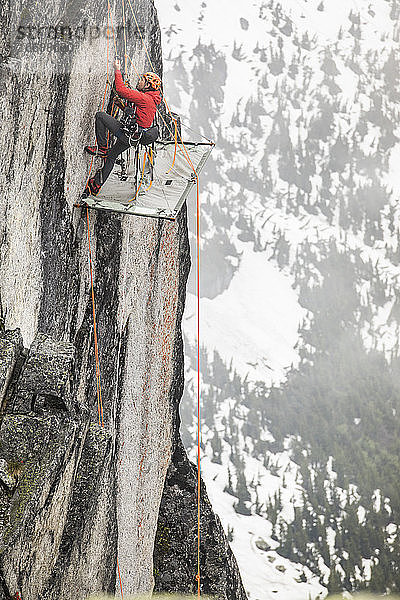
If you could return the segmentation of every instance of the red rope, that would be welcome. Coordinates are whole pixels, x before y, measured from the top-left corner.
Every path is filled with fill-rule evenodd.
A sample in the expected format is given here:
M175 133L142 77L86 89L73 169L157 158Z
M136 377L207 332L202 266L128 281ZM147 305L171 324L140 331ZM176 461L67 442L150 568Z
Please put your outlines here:
M200 381L200 206L199 183L198 177L196 172L197 184L197 204L196 223L197 245L197 420L197 468L198 472L197 491L197 564L198 568L197 573L197 592L199 598L200 596L200 545L201 533L200 529L201 517L200 506L201 496L201 465L200 461L201 443L201 404Z
M118 574L120 587L121 592L121 596L122 600L123 600L124 596L123 591L123 587L122 582L119 565L118 556L116 561Z
M92 263L91 243L90 236L90 226L89 211L86 206L88 240L89 262L90 269L91 291L93 318L94 341L95 351L96 379L98 412L99 425L104 426L102 396L100 374L100 368L98 350L97 328L95 304L94 281Z

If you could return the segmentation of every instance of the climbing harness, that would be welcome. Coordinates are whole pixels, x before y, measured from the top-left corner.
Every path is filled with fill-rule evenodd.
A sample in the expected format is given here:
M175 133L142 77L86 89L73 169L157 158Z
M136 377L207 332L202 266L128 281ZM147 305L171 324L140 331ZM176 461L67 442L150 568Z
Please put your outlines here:
M137 145L140 140L141 136L141 132L139 131L139 127L136 121L136 110L132 106L128 105L123 109L124 114L120 120L121 127L118 133L120 132L125 135L128 141L130 146Z

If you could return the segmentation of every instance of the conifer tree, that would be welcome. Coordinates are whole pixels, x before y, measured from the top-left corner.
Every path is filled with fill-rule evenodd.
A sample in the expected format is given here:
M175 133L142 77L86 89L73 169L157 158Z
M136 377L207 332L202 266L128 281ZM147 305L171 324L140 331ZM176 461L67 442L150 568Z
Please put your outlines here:
M211 441L211 445L213 452L212 459L211 457L212 462L219 464L222 464L221 456L222 450L222 444L219 436L217 430L214 430L214 435Z
M235 496L235 492L232 485L232 479L231 472L229 466L228 467L228 483L223 490L233 496Z
M245 515L250 515L251 512L245 503L251 500L251 497L247 487L246 479L243 470L238 470L237 475L237 485L235 494L238 498L238 502L234 506L235 512Z

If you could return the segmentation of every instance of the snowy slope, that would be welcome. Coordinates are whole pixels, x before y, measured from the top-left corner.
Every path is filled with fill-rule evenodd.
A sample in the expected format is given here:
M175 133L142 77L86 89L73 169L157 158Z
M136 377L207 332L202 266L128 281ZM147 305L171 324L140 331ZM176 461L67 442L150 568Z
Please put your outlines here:
M303 340L304 331L311 327L315 315L304 307L304 290L317 288L328 274L320 267L334 251L349 256L361 274L353 281L358 302L357 325L366 347L383 351L388 359L399 355L399 322L398 315L400 271L398 222L400 134L397 106L399 82L390 57L398 47L400 9L394 0L352 1L300 0L241 2L178 1L172 6L159 0L156 4L163 32L166 92L185 123L218 141L212 163L202 181L202 249L207 267L218 259L218 241L224 232L236 251L237 266L227 268L224 283L201 298L201 337L210 357L215 349L225 363L250 383L260 379L267 387L284 382L290 368L298 366L302 350L313 351ZM201 464L212 502L226 529L234 527L233 546L249 596L261 600L272 597L314 598L324 591L307 573L307 583L295 576L298 568L272 550L266 552L256 547L255 540L262 537L273 549L277 545L271 537L272 525L265 510L255 515L255 497L248 506L253 516L238 515L233 508L235 498L225 492L228 466L234 474L236 466L225 456L221 466L210 460L211 426ZM278 489L282 491L283 505L280 515L285 523L293 519L292 508L299 500L300 481L288 487L287 477L268 466L251 448L251 437L239 434L238 451L245 464L246 481L249 487L256 471L260 477L260 495L271 500ZM189 293L185 314L185 335L193 344L196 334L196 298ZM195 364L188 349L186 398L192 397ZM268 454L273 464L284 459L296 471L289 446L285 456ZM218 430L226 405L217 404L214 416L214 429ZM231 417L240 433L243 424L242 416ZM238 396L224 401L247 402L242 390ZM325 585L330 571L320 564ZM365 562L365 577L369 578L371 562ZM263 426L264 439L270 439L267 425ZM330 538L331 553L336 561L334 542ZM185 423L191 433L191 413ZM286 571L276 569L277 560ZM189 203L189 216L195 204ZM186 137L194 133L184 129ZM210 393L205 383L203 393Z
M288 23L299 39L304 33L313 41L307 57L307 66L312 72L313 84L315 88L321 83L323 74L320 69L321 56L336 38L340 28L348 32L352 24L348 18L349 10L361 11L362 41L370 51L389 52L392 43L382 37L393 29L389 3L383 0L371 3L347 2L340 3L291 1L273 5L259 0L244 7L240 2L176 2L171 15L171 6L163 2L158 2L157 7L164 34L164 52L167 68L179 55L189 72L194 62L193 49L198 43L211 44L226 60L226 77L223 87L223 99L220 107L218 125L237 151L228 157L222 148L216 161L225 170L231 165L246 169L246 159L250 154L252 167L258 171L267 138L272 129L272 119L267 115L261 117L262 131L261 138L249 143L247 128L231 126L234 111L243 111L249 100L257 98L268 114L270 102L276 103L276 99L269 92L260 98L260 76L265 73L271 89L281 78L271 76L267 58L260 58L260 49L268 46L265 39L271 38L277 52L280 44L285 57L294 55L297 49L293 44L293 36L280 35L281 44L276 43L278 35ZM247 363L259 365L267 363L271 368L270 347L266 338L264 346L255 338L252 326L235 332L238 322L243 322L242 299L232 290L231 295L239 300L236 307L228 300L230 320L221 327L221 310L216 306L211 310L210 303L204 302L201 310L205 321L203 333L205 345L216 348L227 361L233 359L235 367L243 374ZM315 241L321 234L327 240L331 235L338 236L337 225L330 226L321 214L304 225L304 214L297 218L283 214L275 208L268 213L277 230L284 232L292 250L304 240ZM288 279L285 287L280 277L269 280L273 268L264 267L257 292L253 295L254 311L258 316L272 308L269 317L280 329L282 320L271 306L260 312L258 304L271 295L278 299L292 282ZM282 378L282 369L296 363L295 347L297 340L284 330L282 342L287 348L277 347L277 366L275 375L268 368L261 371L258 365L251 376L274 380ZM335 58L339 71L336 81L342 86L342 98L353 101L358 77L344 62L342 57L353 38L347 33L342 40L341 53ZM250 193L247 197L247 208L250 215L260 215L256 226L262 233L264 242L271 241L271 227L263 227L266 205L264 196ZM395 144L389 158L390 166L386 179L393 191L393 205L399 197L400 183L396 162L400 152L400 144ZM186 86L182 86L176 108L185 117L184 122L190 119L191 101ZM307 136L307 130L301 131L293 121L302 111L294 109L292 114L289 132L293 143L299 135ZM352 113L342 116L336 127L349 129L354 118L359 116L359 108L353 108ZM274 179L275 190L285 194L286 185L280 178L271 155L271 169ZM303 312L293 298L289 313L296 316L291 327L300 326ZM172 69L170 79L166 76L166 89L176 99L176 73ZM254 348L251 359L236 352L238 335L242 346ZM319 194L321 175L317 172L311 179L313 197ZM190 301L187 313L187 334L192 338L196 329L191 326L192 305ZM376 247L374 261L385 258L384 248ZM376 132L371 131L370 148L366 148L366 153L372 153ZM388 351L393 347L393 332L388 332ZM269 332L268 323L260 322L260 330ZM252 272L257 272L257 258L255 254ZM341 181L333 179L332 183L338 190ZM276 335L271 332L270 340L274 346ZM200 129L201 123L191 123L192 127ZM377 327L382 321L382 316L377 314ZM205 131L209 132L210 124L204 124ZM370 106L369 100L361 98L362 102ZM359 246L364 249L362 234ZM217 300L220 307L226 298ZM214 186L211 196L217 197Z
M298 564L294 564L279 555L274 549L278 544L271 538L272 526L265 518L255 515L250 517L237 514L233 508L235 498L223 491L227 483L226 474L226 468L211 462L208 457L204 457L202 463L204 478L214 509L221 518L225 531L229 528L233 528L233 539L231 546L240 567L243 581L249 600L271 600L275 598L286 600L307 600L310 596L314 598L324 595L325 589L318 583L318 578L307 569ZM247 464L248 474L259 475L260 485L260 491L265 490L270 492L279 488L279 480L266 472L259 472L257 461L253 461L253 465ZM223 458L224 464L228 457L229 453L225 451ZM270 550L262 549L265 542ZM293 490L288 490L290 498ZM302 574L305 581L300 580Z
M315 54L314 62L318 63L318 54L335 42L341 27L345 31L349 29L349 11L360 12L364 42L370 50L387 51L387 43L382 38L382 34L392 32L393 22L390 18L390 4L384 0L376 0L368 3L358 0L330 2L318 0L288 0L278 3L273 3L260 0L244 5L238 1L224 0L217 2L203 2L199 0L176 2L172 11L170 4L159 0L156 4L163 33L164 54L168 69L168 61L172 61L179 55L188 65L193 59L192 52L197 43L211 44L225 56L228 70L224 90L224 101L220 124L229 127L231 117L238 104L242 103L254 93L260 76L260 62L255 51L257 44L261 49L272 32L274 39L285 27L295 31L299 38L305 34L314 41L312 47ZM285 50L289 53L294 50L290 40L284 40ZM351 86L352 77L346 69L342 75ZM167 79L165 84L167 93L174 84ZM234 53L239 47L240 53ZM324 10L318 10L322 5Z
M210 350L216 349L226 363L232 360L235 368L241 376L276 384L284 379L286 368L298 362L298 355L294 348L298 339L298 329L304 315L304 310L299 306L297 295L292 289L290 280L270 263L264 253L255 253L249 244L244 244L240 264L228 288L213 300L205 298L201 300L201 342ZM188 294L185 316L185 331L191 341L195 342L197 311L197 300L193 294Z

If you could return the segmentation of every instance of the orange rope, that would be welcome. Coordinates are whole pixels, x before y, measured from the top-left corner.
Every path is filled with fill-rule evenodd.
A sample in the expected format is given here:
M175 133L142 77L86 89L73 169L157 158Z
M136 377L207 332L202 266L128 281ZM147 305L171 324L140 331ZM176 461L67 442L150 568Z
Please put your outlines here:
M108 12L107 19L107 57L106 62L107 74L107 78L106 82L103 96L101 104L101 110L103 111L105 103L107 92L107 88L109 84L109 40L108 36L109 24L109 14ZM93 166L94 162L94 157L92 157L87 178L85 187L87 187L89 181Z
M102 398L101 381L100 366L98 348L97 327L95 305L94 282L92 262L90 231L90 225L89 210L86 205L87 229L90 273L93 319L94 342L95 348L96 379L98 412L99 423L104 429L104 420ZM101 105L101 110L105 109L104 108L107 92L107 88L109 84L109 24L111 23L113 33L115 50L117 54L115 35L112 19L110 4L109 0L108 1L107 28L107 52L106 56L107 68L107 79ZM119 567L118 554L116 560L122 600L124 599L122 580ZM86 186L87 186L93 166L94 159L92 158L87 179Z
M111 26L113 35L114 46L115 50L115 54L116 56L118 55L116 41L115 32L113 24L112 14L111 12L110 1L108 0L108 13L110 17ZM108 39L108 34L107 37Z
M197 185L199 185L199 182L198 175L194 166L190 158L190 156L185 144L184 143L181 135L177 127L177 135L179 136L180 142L184 149L184 156L185 156L188 163L191 167L193 170L195 177L196 177ZM166 100L164 95L163 94L163 99L167 109L173 121L175 121L169 106Z
M90 234L90 221L88 207L86 207L87 227L88 242L89 262L90 269L91 289L93 321L95 352L96 376L97 400L99 425L104 426L101 383L98 349L97 330L95 306L94 283L92 263L91 243ZM107 79L101 105L101 110L103 110L107 93L108 81L109 44L107 35ZM94 162L94 157L92 157L85 187L88 185ZM107 20L107 29L108 27L108 18Z
M124 47L125 53L124 51L125 65L125 74L127 71L127 47L126 32L126 28L125 9L125 4L124 0L122 0L122 7L123 23L124 43Z
M120 585L121 595L122 600L123 600L124 596L123 591L123 587L122 582L119 565L118 556L117 557L117 561L116 561L118 573L119 581Z
M154 67L153 65L148 51L144 40L135 14L134 10L131 3L131 0L128 0L135 23L142 41L142 43L148 58L153 71L155 71Z
M137 76L139 77L140 75L135 66L129 55L127 57L131 64L131 65L133 68Z
M174 155L172 164L170 168L166 173L168 174L173 168L175 164L177 151L177 130L178 132L177 124L176 120L174 120L175 132L174 139L175 137L175 144Z
M130 202L133 202L137 197L143 181L145 168L147 156L147 151L145 151L143 162L143 166L140 184L139 185L136 191L135 197L128 201Z
M117 49L115 33L113 23L112 14L111 12L110 1L108 0L108 13L111 24L112 31L115 51L115 55L117 56ZM124 598L122 581L120 571L118 557L118 553L117 556L117 566L119 581L121 593L121 598L123 599ZM108 53L107 55L107 81L108 79ZM108 41L108 34L107 36L107 43ZM108 48L108 43L107 45L107 50Z
M90 223L88 206L86 208L88 237L89 262L90 268L91 290L93 317L94 340L95 352L96 376L98 411L99 425L104 426L103 411L101 387L100 372L98 349L97 329L95 305L94 284L91 247L90 232Z
M152 148L150 148L148 157L153 168L154 168L153 157L153 153ZM145 191L149 191L153 184L153 179L152 179L149 186L148 187Z
M107 79L106 83L105 90L101 107L101 110L105 109L104 108L105 101L107 89L107 87L109 80L109 12L108 10L107 17L107 37L106 35L107 40L106 61L106 65Z

